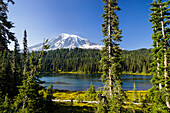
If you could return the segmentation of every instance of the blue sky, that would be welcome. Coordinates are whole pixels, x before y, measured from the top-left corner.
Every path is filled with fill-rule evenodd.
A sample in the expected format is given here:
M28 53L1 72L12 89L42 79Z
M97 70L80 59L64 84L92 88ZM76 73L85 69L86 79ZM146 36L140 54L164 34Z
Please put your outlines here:
M83 37L81 38L86 38L93 42L101 44L102 36L101 26L103 19L100 17L103 13L103 2L100 0L15 0L15 5L9 5L9 10L8 17L9 15L9 20L13 22L15 26L12 30L15 34L19 41L21 48L22 48L23 35L25 28L27 31L28 45L30 46L42 42L44 38L52 39L62 33L74 34ZM152 24L148 22L149 18L150 18L149 13L150 13L148 4L152 2L152 0L119 0L119 6L122 10L117 13L119 17L120 21L120 27L123 31L122 37L121 47L127 50L132 50L142 48L151 48L152 42L151 36L152 34L152 30L151 28Z

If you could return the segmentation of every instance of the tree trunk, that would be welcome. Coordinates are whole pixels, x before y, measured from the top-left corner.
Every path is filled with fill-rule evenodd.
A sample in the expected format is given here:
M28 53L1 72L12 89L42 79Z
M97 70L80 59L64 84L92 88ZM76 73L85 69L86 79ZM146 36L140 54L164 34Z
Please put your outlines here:
M164 71L165 83L167 80L167 76L168 78L167 73L167 68L166 70L167 66L167 57L166 53L167 51L165 42L163 46L164 48ZM161 9L161 20L162 19L161 23L162 27L162 32L163 38L165 41L166 37L165 34L164 27L163 14ZM168 100L168 97L166 97L166 104L168 108L170 108L170 104ZM167 84L165 84L165 89L167 92ZM159 7L161 8L161 6Z
M157 56L157 69L158 73L157 71L157 76L160 77L159 69L159 65L160 65L158 61L159 59ZM162 86L160 82L159 85L159 92L162 88ZM156 47L158 47L158 41L156 41Z
M108 10L109 8L108 13L108 35L109 47L109 51L108 49L109 53L109 64L112 64L111 63L111 56L112 58L111 53L111 19L110 18L111 14L110 16L111 7L110 0L107 2L109 2L108 5ZM110 97L112 94L112 82L111 69L110 65L109 66L109 86L110 84L109 88L110 92Z
M22 111L24 112L25 110L26 103L27 97L26 95L23 101Z
M26 76L26 62L24 64L23 75L24 79Z

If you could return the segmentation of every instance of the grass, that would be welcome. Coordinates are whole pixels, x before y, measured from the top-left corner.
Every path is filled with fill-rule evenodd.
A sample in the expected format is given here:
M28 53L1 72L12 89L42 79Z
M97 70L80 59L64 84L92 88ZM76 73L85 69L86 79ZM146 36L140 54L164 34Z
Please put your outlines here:
M125 91L126 95L128 100L133 101L133 91ZM145 99L145 95L149 92L148 91L144 91L143 90L139 91L135 91L137 92L137 96L139 96L139 92L141 92L141 96L144 100Z
M53 112L54 113L94 113L96 108L96 104L82 103L73 102L75 103L68 102L64 102L60 103L61 102L55 102L55 108Z
M56 106L55 104L55 109L56 109L54 113L63 113L61 112L66 113L94 113L96 109L97 105L98 104L85 103L81 103L81 101L77 102L55 102ZM60 90L56 90L54 94L52 95L56 98L54 99L67 100L88 100L90 99L86 97L90 95L89 94L88 91L70 91ZM125 108L130 109L131 109L131 106L134 106L135 110L138 110L136 111L140 112L142 108L141 107L140 105L131 105L130 102L126 104ZM125 91L126 94L129 101L133 101L133 91ZM139 96L139 92L140 92L143 99L145 98L145 95L149 92L147 91L136 91L138 96ZM94 101L97 99L92 98L89 100L93 101L94 99ZM96 94L99 93L98 91Z
M73 100L71 99L75 100L79 100L81 99L84 100L90 100L86 98L88 97L86 96L90 96L89 95L87 91L57 91L52 95L56 98L54 99L67 100ZM129 101L130 99L132 102L133 96L133 91L125 91L126 95ZM147 94L148 91L136 91L138 96L139 96L139 92L141 92L141 96L143 97L144 100L146 94ZM97 99L90 99L91 101L95 101ZM98 93L97 91L96 95Z
M68 100L72 100L70 99L76 100L74 99L78 98L78 96L80 96L84 95L85 91L63 91L65 92L61 91L58 91L56 92L52 95L56 98L54 99Z
M87 92L89 91L57 91L52 95L56 98L54 99L67 100L72 100L83 101L81 100L90 101L95 101L96 99L97 92L96 94L91 94Z

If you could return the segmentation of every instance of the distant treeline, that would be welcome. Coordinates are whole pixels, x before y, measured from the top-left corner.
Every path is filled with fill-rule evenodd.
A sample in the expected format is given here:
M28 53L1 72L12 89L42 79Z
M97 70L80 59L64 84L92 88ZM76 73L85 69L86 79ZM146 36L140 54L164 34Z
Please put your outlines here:
M71 72L92 73L95 73L102 72L101 68L100 70L100 64L99 62L101 58L101 55L99 50L89 49L84 49L76 48L74 49L59 49L51 51L48 51L45 56L42 60L42 72L56 72L60 71ZM122 70L123 72L134 73L150 73L149 69L150 67L150 63L152 62L151 49L144 49L146 48L142 49L130 51L124 50L122 52L122 63L121 61Z

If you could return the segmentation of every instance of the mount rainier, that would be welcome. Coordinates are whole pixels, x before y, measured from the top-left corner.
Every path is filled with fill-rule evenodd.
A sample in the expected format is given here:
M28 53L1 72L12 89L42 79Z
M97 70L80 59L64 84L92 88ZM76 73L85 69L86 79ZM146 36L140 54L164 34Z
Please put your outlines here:
M72 35L64 33L61 34L55 38L49 41L48 42L49 46L50 44L50 48L47 50L52 50L64 48L68 48L71 49L76 48L91 49L102 49L103 45L100 45L96 43L91 42L88 40L80 37L76 35ZM31 51L40 51L42 48L42 43L38 44L37 44L28 48Z

